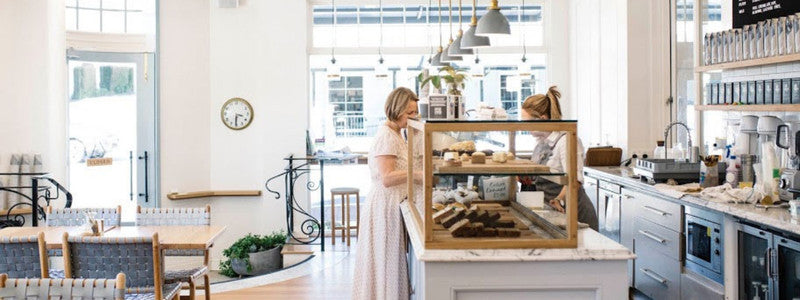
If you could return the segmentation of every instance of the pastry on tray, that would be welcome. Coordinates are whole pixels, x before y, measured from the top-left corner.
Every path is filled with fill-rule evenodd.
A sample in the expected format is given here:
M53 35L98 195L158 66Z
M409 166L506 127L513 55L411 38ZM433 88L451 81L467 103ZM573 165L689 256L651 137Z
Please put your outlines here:
M460 210L455 213L447 217L442 220L442 224L445 228L449 228L455 224L456 223L462 220L466 214L463 210Z
M457 159L448 159L444 161L444 166L454 167L458 167L462 166L462 164L461 160Z
M486 160L486 154L482 152L474 152L471 157L471 163L474 164L485 164Z

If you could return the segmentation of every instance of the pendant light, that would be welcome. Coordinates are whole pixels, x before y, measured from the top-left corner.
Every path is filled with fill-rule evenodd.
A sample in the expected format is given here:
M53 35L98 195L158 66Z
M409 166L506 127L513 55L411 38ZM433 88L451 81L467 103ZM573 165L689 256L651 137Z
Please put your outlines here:
M335 0L332 0L332 27L333 33L332 38L331 57L330 64L327 66L326 71L328 80L339 80L341 76L341 67L336 64L335 52L336 40L336 11Z
M438 7L439 15L438 21L439 23L439 47L438 51L431 59L431 66L434 67L440 67L449 66L449 63L442 62L441 58L443 54L442 39L442 34L441 21L442 17L441 10L441 0L438 1L439 5Z
M484 77L484 73L485 69L479 57L477 49L474 49L475 55L474 63L470 68L469 73L470 77L474 78L478 78L479 80Z
M458 20L459 24L459 30L457 36L452 45L449 46L448 54L451 56L458 56L473 55L474 53L472 49L466 48L461 48L463 32L462 27L462 14L463 16L462 7L462 0L459 0L459 16Z
M489 8L486 14L478 21L475 34L479 36L485 36L510 35L510 27L508 19L500 12L500 8L498 5L498 0L491 0L492 5Z
M531 65L528 61L526 55L526 49L525 30L524 26L523 21L525 14L525 2L526 1L522 0L522 6L520 7L521 11L519 19L519 23L521 31L523 54L521 59L521 63L518 66L518 73L521 78L530 78L532 74L531 71Z
M452 28L452 0L448 0L449 4L449 27L450 37L448 46L446 51L443 51L440 60L443 62L454 62L463 61L463 58L460 56L452 56L447 53L449 53L449 49L453 44L454 41L452 33L453 33Z
M476 36L475 31L478 20L476 10L477 12L476 0L473 0L472 14L471 23L461 39L461 49L472 49L486 47L490 46L490 41L488 37L482 36Z
M378 64L375 68L375 78L387 78L389 73L388 66L384 63L385 61L382 55L383 37L383 27L382 0L379 0L379 14L380 34L378 51L379 57Z

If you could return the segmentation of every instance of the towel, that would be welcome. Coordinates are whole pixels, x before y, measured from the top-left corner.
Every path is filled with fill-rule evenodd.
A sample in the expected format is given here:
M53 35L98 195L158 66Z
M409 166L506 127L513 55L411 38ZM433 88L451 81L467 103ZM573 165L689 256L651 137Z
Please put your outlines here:
M690 183L686 184L680 185L656 184L654 187L661 192L671 197L679 199L688 194L694 194L698 193L703 190L698 183Z
M700 193L703 198L711 201L725 203L750 204L758 202L765 195L761 191L749 187L741 188L733 188L728 182L720 186L707 188Z

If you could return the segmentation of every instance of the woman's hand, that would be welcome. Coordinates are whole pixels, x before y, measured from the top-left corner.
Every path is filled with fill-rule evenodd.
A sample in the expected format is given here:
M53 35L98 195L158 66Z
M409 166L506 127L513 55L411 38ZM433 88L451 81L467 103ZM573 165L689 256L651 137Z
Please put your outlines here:
M565 213L565 209L564 208L561 204L561 201L558 199L553 199L549 201L549 205L555 209L556 210L562 213Z

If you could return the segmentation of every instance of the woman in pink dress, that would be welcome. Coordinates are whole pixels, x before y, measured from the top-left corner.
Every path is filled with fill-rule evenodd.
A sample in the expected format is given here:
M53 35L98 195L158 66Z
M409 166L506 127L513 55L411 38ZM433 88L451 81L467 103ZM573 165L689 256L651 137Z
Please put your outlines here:
M372 183L366 207L360 219L361 228L358 239L352 299L408 299L408 281L405 240L405 233L399 204L407 197L407 169L408 157L406 141L400 130L406 127L408 118L414 118L417 114L417 97L411 90L402 87L394 90L389 95L385 104L385 114L388 120L378 129L369 152L368 163L370 170Z

